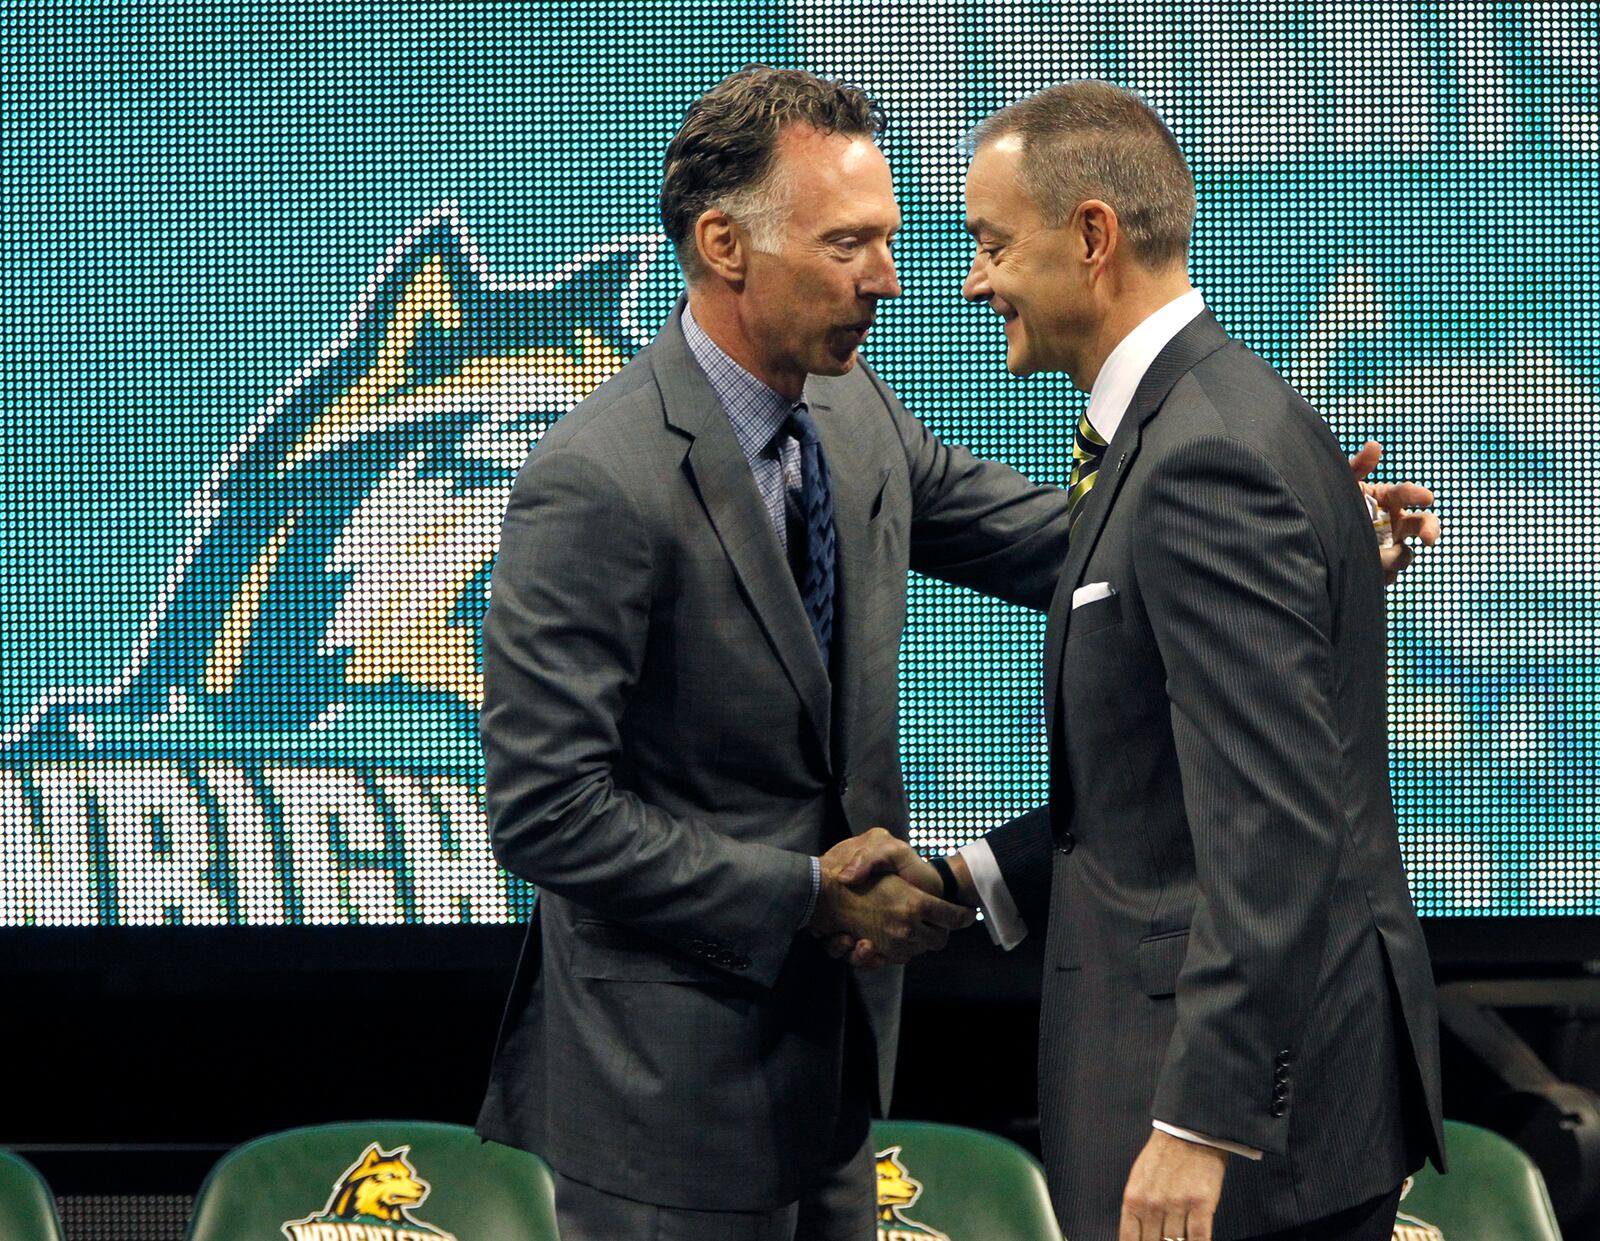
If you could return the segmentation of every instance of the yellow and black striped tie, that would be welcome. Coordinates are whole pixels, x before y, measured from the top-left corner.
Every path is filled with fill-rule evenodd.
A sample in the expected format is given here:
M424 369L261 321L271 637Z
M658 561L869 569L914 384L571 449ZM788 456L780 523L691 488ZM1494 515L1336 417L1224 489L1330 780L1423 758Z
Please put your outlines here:
M1074 439L1073 452L1073 464L1069 478L1069 531L1076 527L1083 505L1095 483L1108 444L1090 423L1086 410L1080 419Z

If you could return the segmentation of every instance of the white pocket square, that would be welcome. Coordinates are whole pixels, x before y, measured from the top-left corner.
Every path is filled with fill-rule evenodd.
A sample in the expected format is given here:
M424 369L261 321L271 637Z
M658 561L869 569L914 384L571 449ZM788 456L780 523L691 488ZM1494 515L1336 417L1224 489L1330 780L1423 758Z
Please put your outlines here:
M1084 585L1075 589L1072 598L1072 609L1075 610L1089 603L1113 596L1117 593L1110 582L1098 582Z

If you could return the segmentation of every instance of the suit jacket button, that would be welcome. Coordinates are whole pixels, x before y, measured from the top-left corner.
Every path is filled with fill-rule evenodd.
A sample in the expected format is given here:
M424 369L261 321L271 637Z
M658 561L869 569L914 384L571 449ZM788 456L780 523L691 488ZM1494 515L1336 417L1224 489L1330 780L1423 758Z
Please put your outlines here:
M1285 1115L1287 1111L1287 1105L1281 1100L1274 1102L1270 1110L1273 1117L1281 1117Z
M1072 853L1076 845L1075 839L1070 832L1064 832L1057 838L1058 842L1058 853L1065 855Z
M847 777L840 777L837 783L837 795L842 798L848 793L849 787L849 782Z

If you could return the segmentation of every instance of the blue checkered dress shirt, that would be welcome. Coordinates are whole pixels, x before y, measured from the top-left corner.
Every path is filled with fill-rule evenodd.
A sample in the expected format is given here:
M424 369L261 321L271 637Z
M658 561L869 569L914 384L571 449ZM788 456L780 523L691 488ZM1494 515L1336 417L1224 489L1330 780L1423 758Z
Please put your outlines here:
M687 344L728 416L738 442L750 466L781 546L787 551L786 492L793 492L797 502L802 487L799 444L788 435L779 443L774 442L795 405L740 366L705 334L686 305L681 321Z

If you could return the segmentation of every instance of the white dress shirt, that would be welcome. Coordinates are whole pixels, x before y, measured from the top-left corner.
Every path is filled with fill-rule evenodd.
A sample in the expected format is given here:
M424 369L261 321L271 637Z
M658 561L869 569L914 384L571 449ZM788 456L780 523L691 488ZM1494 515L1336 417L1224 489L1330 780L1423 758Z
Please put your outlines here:
M1206 309L1201 292L1191 289L1148 316L1116 346L1101 368L1093 386L1087 411L1088 422L1108 445L1114 437L1150 365L1173 338ZM1028 933L988 843L980 838L957 850L968 866L984 915L984 923L996 945L1008 950L1020 943ZM1185 1129L1154 1119L1154 1128L1183 1139L1211 1146L1252 1159L1262 1158L1260 1150Z

